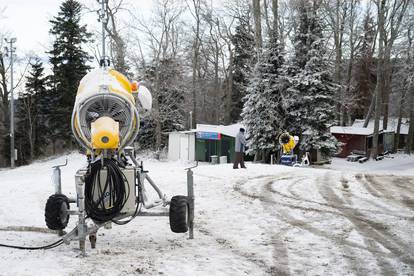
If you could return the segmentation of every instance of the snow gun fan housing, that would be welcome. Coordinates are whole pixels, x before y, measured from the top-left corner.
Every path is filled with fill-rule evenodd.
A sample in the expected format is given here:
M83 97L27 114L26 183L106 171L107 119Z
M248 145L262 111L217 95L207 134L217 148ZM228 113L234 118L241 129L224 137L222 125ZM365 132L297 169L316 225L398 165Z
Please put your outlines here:
M86 149L94 153L98 153L103 150L121 151L126 146L132 143L137 135L139 128L139 117L138 108L149 110L151 109L152 101L151 94L144 86L140 86L136 83L132 83L123 75L115 70L106 68L100 68L92 71L83 77L78 88L76 99L72 116L72 131L77 141Z

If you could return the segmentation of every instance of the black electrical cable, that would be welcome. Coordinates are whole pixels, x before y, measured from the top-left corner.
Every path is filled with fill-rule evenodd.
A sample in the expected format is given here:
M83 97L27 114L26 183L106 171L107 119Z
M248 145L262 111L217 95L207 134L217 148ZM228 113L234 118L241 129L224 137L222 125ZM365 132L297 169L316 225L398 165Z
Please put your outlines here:
M64 242L63 239L61 239L51 244L45 245L46 246L31 247L19 246L3 244L0 244L0 247L4 247L16 249L27 250L36 250L47 249L51 249L61 245Z
M97 222L105 222L110 221L119 215L125 204L130 194L130 190L127 179L121 170L117 161L112 159L104 158L105 159L94 161L96 162L90 164L90 170L85 179L85 208L86 212L91 219ZM106 179L105 183L101 183L101 177L104 178L100 172L106 168Z

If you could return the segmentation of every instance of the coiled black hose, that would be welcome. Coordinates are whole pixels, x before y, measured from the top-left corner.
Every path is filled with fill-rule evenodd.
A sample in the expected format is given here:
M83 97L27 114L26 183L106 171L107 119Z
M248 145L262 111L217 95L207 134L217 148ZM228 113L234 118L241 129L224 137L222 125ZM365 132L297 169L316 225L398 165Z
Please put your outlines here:
M125 204L130 194L130 190L127 179L121 170L117 161L112 159L105 158L102 160L98 160L90 164L90 170L85 179L85 209L88 216L93 220L100 223L110 221L119 215ZM104 169L106 169L106 178L105 183L101 183L101 178L105 179L100 172Z

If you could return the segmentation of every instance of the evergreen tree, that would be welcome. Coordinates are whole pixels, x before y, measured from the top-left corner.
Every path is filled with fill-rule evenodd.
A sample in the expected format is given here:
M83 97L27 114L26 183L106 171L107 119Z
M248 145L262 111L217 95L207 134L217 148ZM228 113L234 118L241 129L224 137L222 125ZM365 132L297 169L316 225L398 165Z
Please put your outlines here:
M50 106L49 127L54 130L50 137L54 140L58 138L69 141L71 134L70 124L72 111L78 86L81 79L87 72L90 68L86 63L92 58L82 49L82 45L90 40L91 34L87 31L86 26L80 24L81 4L74 0L65 0L60 7L60 11L56 17L49 22L53 25L49 32L56 38L53 44L53 49L49 52L50 56L49 60L52 65L53 74L50 79L52 87L50 98Z
M322 34L321 21L317 13L317 7L308 0L303 0L298 3L299 27L295 35L294 40L295 55L290 63L284 67L285 74L289 87L287 90L285 105L287 111L286 118L287 130L300 137L300 144L299 149L302 151L309 151L312 149L319 149L324 155L329 156L337 152L338 142L330 133L330 126L334 124L335 114L335 109L334 92L337 86L333 81L330 72L331 68L325 53L326 44Z
M44 147L48 131L44 121L41 115L43 101L42 98L47 94L47 79L44 73L43 64L39 58L35 58L34 62L29 65L31 65L30 70L26 79L25 91L20 96L16 105L16 122L16 145L19 150L19 163L23 164L33 160L37 156L41 154Z
M247 88L249 84L249 80L252 73L251 66L255 52L254 45L254 36L247 23L243 18L239 19L239 25L235 29L235 33L232 37L231 40L234 47L233 76L233 84L231 94L230 116L231 122L237 122L240 120L240 116L243 106L243 97L245 97L247 93Z
M185 100L184 96L186 92L183 83L183 72L182 68L174 58L165 58L160 61L159 69L159 78L158 91L155 90L155 66L149 66L146 71L146 77L145 78L149 83L153 97L157 97L159 109L159 112L153 112L142 119L140 132L138 138L139 145L143 148L147 148L155 145L155 129L154 131L155 125L154 120L159 120L161 124L161 129L162 133L184 130L185 120L184 104ZM168 145L168 139L167 135L162 135L161 144L162 148Z
M272 34L270 41L265 46L264 50L257 63L254 69L252 78L247 90L247 94L245 98L245 102L242 114L243 122L247 129L248 135L248 141L247 145L250 153L260 154L263 161L268 161L269 154L276 151L279 147L277 139L278 135L284 128L283 90L286 82L281 78L280 70L284 60L280 43L276 34Z

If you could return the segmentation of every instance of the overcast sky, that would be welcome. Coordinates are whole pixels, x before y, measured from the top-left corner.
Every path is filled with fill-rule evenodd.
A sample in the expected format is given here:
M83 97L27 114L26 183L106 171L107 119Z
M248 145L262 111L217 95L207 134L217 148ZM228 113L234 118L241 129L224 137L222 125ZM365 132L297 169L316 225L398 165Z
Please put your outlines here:
M18 56L22 56L26 54L35 53L41 56L45 56L44 52L51 48L50 47L52 40L48 33L51 26L49 20L56 16L59 10L59 6L63 2L59 0L0 0L0 10L5 10L0 16L0 31L3 32L5 31L17 39L16 47ZM130 8L147 14L151 9L153 0L130 0L126 2L132 3ZM85 13L82 20L87 24L90 31L97 27L97 15L94 13ZM78 0L83 4L90 6L95 4L97 0Z

